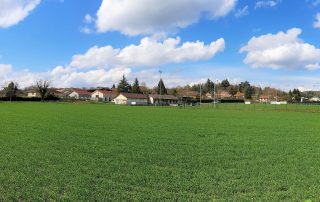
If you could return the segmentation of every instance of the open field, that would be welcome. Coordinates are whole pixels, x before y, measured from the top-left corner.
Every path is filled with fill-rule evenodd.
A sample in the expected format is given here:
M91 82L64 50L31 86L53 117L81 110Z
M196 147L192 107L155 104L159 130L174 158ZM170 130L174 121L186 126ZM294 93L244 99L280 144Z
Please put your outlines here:
M285 200L289 201L320 200L320 126L319 121L320 113L247 111L226 109L213 110L208 107L183 109L179 108L135 107L89 104L23 103L0 103L0 112L1 116L0 127L0 201L14 200L27 201L47 200L78 201L95 201L116 200L120 201L169 200L185 201L189 200L220 201L230 200L241 201L274 201Z

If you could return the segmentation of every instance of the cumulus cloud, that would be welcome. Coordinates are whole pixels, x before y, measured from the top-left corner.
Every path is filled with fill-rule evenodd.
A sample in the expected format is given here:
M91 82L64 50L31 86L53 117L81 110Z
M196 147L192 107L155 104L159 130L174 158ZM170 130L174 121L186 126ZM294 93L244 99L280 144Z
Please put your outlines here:
M280 3L281 3L282 0L260 0L262 1L257 1L255 5L256 10L257 9L260 8L271 8L276 6Z
M17 24L29 15L32 10L34 10L41 0L0 0L1 9L0 10L0 28L6 28Z
M302 33L302 29L294 28L284 32L280 32L276 34L269 34L251 38L247 45L246 45L240 49L240 53L247 53L244 63L250 65L255 68L263 67L275 69L283 68L292 69L297 69L301 68L313 70L319 67L320 59L320 50L313 45L304 42L304 41L298 37Z
M72 61L69 65L73 67L84 68L91 68L95 67L100 68L105 68L109 66L109 65L113 65L116 61L116 57L119 52L119 50L109 46L101 47L95 46L91 48L84 54L80 54L73 56Z
M130 68L122 67L118 67L112 68L108 70L104 69L95 69L87 71L79 70L75 68L69 67L58 66L52 70L47 73L48 77L53 81L53 85L61 87L68 87L72 86L77 87L85 87L102 86L111 85L119 81L122 75L128 75L132 72Z
M117 49L110 46L99 47L95 46L91 48L83 54L74 55L71 60L70 64L63 66L58 66L47 72L33 72L28 70L18 71L13 71L11 65L0 65L0 75L5 75L1 79L7 81L18 79L19 83L23 87L34 84L36 80L41 79L51 80L56 87L71 87L109 86L118 82L122 75L132 76L134 71L134 76L142 76L150 73L149 68L153 70L146 80L158 78L158 74L153 72L161 65L207 60L213 57L219 52L224 50L225 44L223 39L219 39L208 44L199 41L182 43L180 38L170 38L160 41L154 38L144 37L138 45L130 45L121 49ZM181 81L174 75L170 77L170 84ZM136 67L143 67L135 71L132 70Z
M320 13L317 13L316 18L316 20L313 25L315 29L316 28L320 28Z
M122 49L115 49L111 46L99 47L96 46L90 49L84 54L75 55L72 60L69 66L81 68L94 68L92 67L102 68L116 66L141 67L142 66L156 66L168 64L174 64L186 62L191 62L207 60L215 56L219 52L223 51L225 46L224 39L219 39L207 45L199 41L181 43L181 39L179 37L175 38L169 38L160 42L150 37L146 37L141 40L140 45L130 45Z
M97 13L96 26L98 32L117 31L127 35L152 34L160 32L169 32L174 31L178 28L184 28L196 22L204 15L209 19L216 19L220 17L226 16L229 12L233 10L236 4L237 0L160 0L112 0L103 0L101 5Z

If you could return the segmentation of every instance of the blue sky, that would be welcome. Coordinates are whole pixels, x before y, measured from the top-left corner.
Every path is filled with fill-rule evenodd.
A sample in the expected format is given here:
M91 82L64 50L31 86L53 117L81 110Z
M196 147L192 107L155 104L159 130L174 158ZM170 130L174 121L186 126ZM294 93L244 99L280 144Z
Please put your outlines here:
M264 86L268 85L284 89L298 87L302 89L320 89L320 13L320 0L314 0L179 0L175 1L141 0L80 0L76 1L68 0L0 0L0 71L0 85L12 80L17 81L22 87L31 85L38 79L48 79L57 87L76 87L109 86L117 82L124 73L131 81L136 77L151 87L155 86L159 77L158 70L163 70L165 83L169 86L183 85L202 82L208 78L220 80L226 78L235 83L248 80L254 84Z

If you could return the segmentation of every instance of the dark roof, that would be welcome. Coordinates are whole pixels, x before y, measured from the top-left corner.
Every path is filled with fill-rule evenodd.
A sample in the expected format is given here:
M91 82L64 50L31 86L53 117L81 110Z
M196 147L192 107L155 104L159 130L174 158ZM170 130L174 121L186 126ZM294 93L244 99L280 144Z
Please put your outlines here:
M121 94L127 98L134 99L148 99L148 96L144 94L140 94L128 93L119 93Z
M150 94L149 97L151 97L155 99L168 100L178 100L178 98L172 95L164 95L154 94Z

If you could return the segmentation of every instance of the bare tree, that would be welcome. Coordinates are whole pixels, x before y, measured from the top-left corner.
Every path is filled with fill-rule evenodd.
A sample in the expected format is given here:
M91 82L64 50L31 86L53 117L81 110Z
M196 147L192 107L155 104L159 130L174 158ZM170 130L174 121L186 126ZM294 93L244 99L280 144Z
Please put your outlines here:
M44 100L47 95L49 90L50 82L48 81L39 80L39 82L38 80L36 84L37 86L37 90L40 95L42 103L43 101L44 103Z

